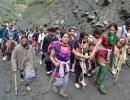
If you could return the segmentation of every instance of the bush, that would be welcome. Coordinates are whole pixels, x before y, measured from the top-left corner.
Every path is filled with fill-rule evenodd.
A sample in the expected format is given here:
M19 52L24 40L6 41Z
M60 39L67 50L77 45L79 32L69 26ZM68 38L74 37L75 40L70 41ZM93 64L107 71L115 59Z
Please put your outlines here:
M27 2L24 0L16 0L16 3L19 4L25 4Z

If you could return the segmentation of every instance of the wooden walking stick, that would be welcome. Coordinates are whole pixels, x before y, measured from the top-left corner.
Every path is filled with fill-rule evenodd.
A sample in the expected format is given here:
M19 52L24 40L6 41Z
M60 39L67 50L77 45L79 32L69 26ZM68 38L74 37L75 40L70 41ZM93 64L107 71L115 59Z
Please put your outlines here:
M82 81L85 82L84 75L84 71L85 69L84 66L85 68L84 63L85 63L83 59L82 60L81 67L82 71L82 75L81 75L82 77ZM83 54L83 47L82 49L82 56ZM83 89L84 91L84 87L85 87L83 84ZM82 46L83 44L83 39L82 41Z
M115 81L116 83L119 77L120 70L122 65L124 53L123 50L124 52L124 47L121 52L122 53L119 57L119 63L118 61L117 68L118 68L117 72L115 76Z
M85 82L84 75L84 71L83 73L84 67L83 69L84 65L84 61L82 60L81 68L82 70L82 76L81 74L82 78L82 81ZM83 84L83 90L85 86Z
M45 91L46 92L41 93L44 94L48 93L49 90L52 82L54 78L54 74L56 73L57 67L54 69L54 71L50 79L47 87Z
M15 95L18 95L18 91L17 82L17 76L15 72L14 74L15 86Z

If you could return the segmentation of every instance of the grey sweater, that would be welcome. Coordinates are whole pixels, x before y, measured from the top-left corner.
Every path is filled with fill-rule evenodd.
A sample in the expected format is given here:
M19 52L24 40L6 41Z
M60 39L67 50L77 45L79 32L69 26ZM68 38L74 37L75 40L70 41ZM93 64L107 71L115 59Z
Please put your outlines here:
M30 46L29 45L29 49L24 48L21 44L18 44L14 49L11 57L11 61L12 69L15 69L24 70L25 67L33 67L34 57L35 57L35 53L32 47Z

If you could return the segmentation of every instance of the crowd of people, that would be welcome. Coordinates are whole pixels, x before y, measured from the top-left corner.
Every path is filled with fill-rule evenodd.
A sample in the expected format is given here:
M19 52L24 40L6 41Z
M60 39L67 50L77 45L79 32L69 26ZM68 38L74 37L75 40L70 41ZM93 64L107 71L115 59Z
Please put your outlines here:
M46 24L41 27L28 29L24 31L15 30L15 26L11 23L7 25L2 25L0 31L0 39L1 47L3 54L3 60L11 59L12 71L15 73L20 72L20 76L21 80L25 81L26 90L30 91L31 89L30 85L33 77L35 77L34 59L40 53L40 62L38 63L45 65L47 75L52 74L56 81L53 84L53 88L54 92L59 94L64 97L68 97L68 94L64 91L66 91L66 87L69 79L69 73L71 72L75 73L75 81L74 85L76 89L87 86L85 79L87 77L91 77L95 73L95 69L99 69L96 80L95 82L100 93L104 94L108 93L107 92L104 86L105 86L105 81L108 70L111 69L111 72L116 78L118 73L121 71L121 65L125 64L127 59L127 54L130 54L130 18L128 18L125 23L125 24L119 27L114 23L110 23L107 28L108 29L103 29L98 27L94 29L92 33L82 32L77 32L75 27L70 27L67 32L63 31L60 27L56 26L52 27L48 27ZM43 64L43 60L45 60L45 64Z

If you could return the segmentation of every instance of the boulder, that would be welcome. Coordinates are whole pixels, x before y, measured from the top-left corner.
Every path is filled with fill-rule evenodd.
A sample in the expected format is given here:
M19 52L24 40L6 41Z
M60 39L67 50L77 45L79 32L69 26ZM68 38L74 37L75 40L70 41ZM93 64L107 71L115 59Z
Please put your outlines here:
M121 19L126 19L130 17L130 5L129 7L130 3L128 3L126 4L121 6L121 8L119 12L120 16L121 14Z
M105 26L103 22L99 21L95 23L95 26L98 27L104 28Z
M81 13L81 17L87 17L90 13L91 12L86 12L82 14Z
M97 5L98 4L99 4L103 6L107 6L113 2L113 0L97 0L95 1Z
M108 27L109 26L111 22L106 20L107 21L105 21L102 23L106 26L104 27Z
M103 4L101 5L106 6L107 6L113 2L113 0L103 0Z
M91 21L95 19L97 17L95 15L90 13L90 15L89 13L87 17L89 22L90 21Z
M73 11L74 16L77 17L78 17L78 9L77 9Z

